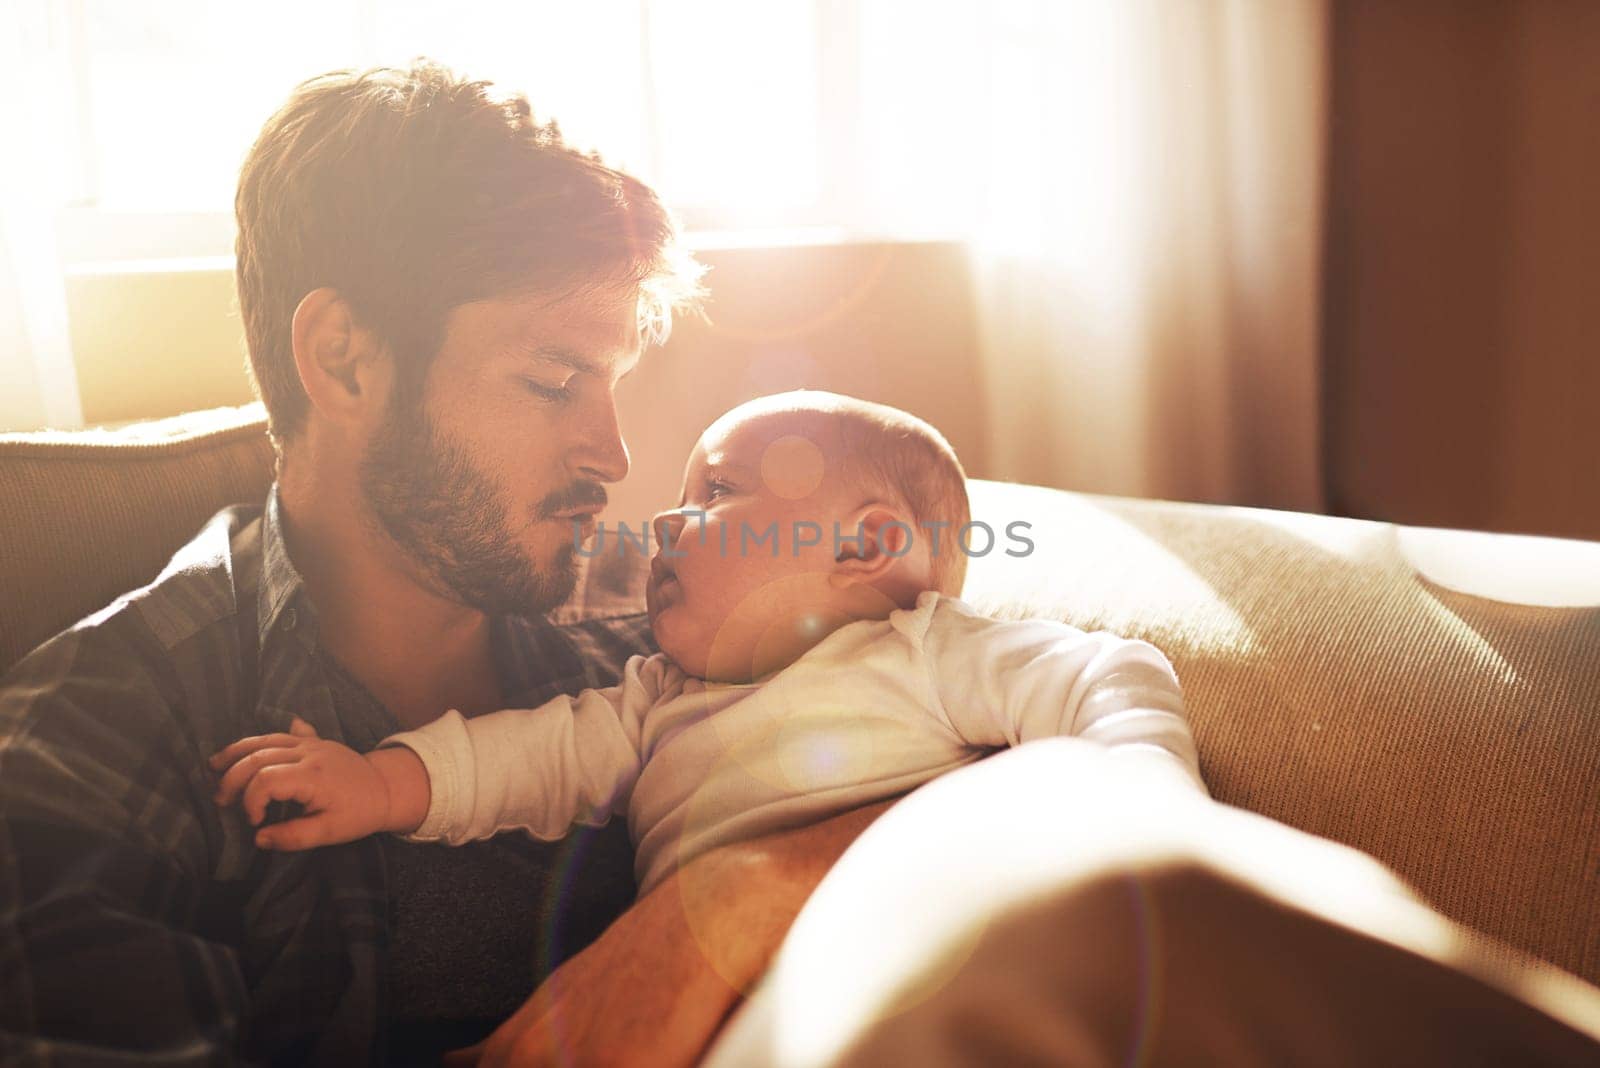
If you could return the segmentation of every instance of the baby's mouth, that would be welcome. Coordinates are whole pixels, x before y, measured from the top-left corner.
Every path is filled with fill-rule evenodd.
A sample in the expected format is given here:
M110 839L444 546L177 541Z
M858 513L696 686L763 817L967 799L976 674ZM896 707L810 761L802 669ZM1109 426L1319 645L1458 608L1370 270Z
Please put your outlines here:
M672 566L661 556L657 556L652 559L650 571L650 585L658 593L669 588L676 588L680 582Z

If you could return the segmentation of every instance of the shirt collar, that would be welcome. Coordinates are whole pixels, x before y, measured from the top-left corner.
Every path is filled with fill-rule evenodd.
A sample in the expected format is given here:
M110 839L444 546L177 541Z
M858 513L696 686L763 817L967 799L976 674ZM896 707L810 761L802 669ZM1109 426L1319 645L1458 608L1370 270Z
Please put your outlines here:
M284 536L278 486L275 482L269 491L262 523L262 567L257 599L257 621L260 646L265 648L272 633L277 630L291 631L301 627L307 628L306 634L314 633L315 617L309 598L303 596L304 582L289 556Z

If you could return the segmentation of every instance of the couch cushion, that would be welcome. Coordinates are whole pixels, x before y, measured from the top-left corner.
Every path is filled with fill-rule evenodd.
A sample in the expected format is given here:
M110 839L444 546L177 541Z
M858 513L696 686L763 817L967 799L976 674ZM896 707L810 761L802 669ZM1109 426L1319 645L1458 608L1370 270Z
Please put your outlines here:
M1453 592L1418 578L1399 550L1396 528L1387 524L1259 510L1102 498L1023 486L974 482L974 515L1000 531L1012 520L1029 521L1035 550L1025 558L1006 557L1003 532L996 552L972 561L965 596L983 610L1005 617L1045 616L1149 639L1171 656L1183 684L1206 779L1218 799L1358 847L1392 866L1449 916L1596 982L1600 976L1600 608L1526 608Z
M0 435L0 673L43 640L128 591L152 581L175 550L188 541L208 517L229 504L262 501L272 478L273 456L259 404L205 411L120 429Z
M1451 592L1417 578L1399 552L1395 527L1290 513L1113 499L974 480L974 514L1001 533L994 551L972 562L965 597L993 614L1046 616L1150 639L1171 656L1183 681L1207 779L1217 798L1361 848L1390 864L1451 916L1594 981L1600 976L1600 685L1600 609L1527 609ZM260 500L270 482L272 461L259 407L248 405L110 432L0 436L0 671L49 635L153 577L208 516L232 502ZM636 610L644 558L626 553L597 557L567 614ZM1007 557L1004 526L1015 519L1030 522L1035 549L1027 557Z

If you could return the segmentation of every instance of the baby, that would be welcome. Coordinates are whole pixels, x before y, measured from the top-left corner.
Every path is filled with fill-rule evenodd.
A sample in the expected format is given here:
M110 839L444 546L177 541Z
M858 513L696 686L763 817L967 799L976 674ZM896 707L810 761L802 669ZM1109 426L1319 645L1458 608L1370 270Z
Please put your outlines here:
M323 739L277 735L240 740L212 758L224 775L219 801L242 800L257 825L270 801L299 800L306 815L258 831L262 849L303 849L385 831L454 845L516 828L548 840L625 811L634 840L641 895L683 862L715 846L775 833L899 794L1000 747L1061 734L1160 751L1204 790L1176 679L1166 658L1149 644L1042 620L998 622L979 615L958 599L968 559L957 537L970 518L964 473L951 447L933 427L900 410L829 393L802 391L754 400L725 414L703 433L688 460L679 507L659 515L646 604L660 654L629 659L618 686L467 719L453 710L421 729L394 735L365 756ZM270 776L240 758L277 748Z

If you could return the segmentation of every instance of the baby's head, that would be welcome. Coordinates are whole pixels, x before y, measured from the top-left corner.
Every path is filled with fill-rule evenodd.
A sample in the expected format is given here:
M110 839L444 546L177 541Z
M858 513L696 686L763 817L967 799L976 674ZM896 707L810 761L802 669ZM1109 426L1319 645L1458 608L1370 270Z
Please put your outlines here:
M756 399L727 412L702 434L687 463L680 506L655 517L657 545L647 597L654 634L663 651L689 673L722 682L745 682L779 670L840 626L857 620L886 618L895 608L910 607L925 589L959 595L968 559L956 539L970 519L964 472L952 449L934 427L898 409L826 392L798 391Z

